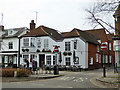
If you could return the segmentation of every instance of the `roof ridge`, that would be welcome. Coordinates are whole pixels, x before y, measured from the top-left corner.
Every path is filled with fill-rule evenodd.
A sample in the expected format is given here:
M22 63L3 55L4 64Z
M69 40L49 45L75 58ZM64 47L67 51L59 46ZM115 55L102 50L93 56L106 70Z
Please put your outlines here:
M49 35L43 28L43 26L40 27L42 31L48 35Z

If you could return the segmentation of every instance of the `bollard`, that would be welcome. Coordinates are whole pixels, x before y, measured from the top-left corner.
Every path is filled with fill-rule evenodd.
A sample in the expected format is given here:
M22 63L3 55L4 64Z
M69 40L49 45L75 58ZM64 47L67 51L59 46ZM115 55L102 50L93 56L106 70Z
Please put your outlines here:
M17 75L17 71L14 71L14 77L18 76Z
M103 77L106 77L106 72L104 64L103 67Z

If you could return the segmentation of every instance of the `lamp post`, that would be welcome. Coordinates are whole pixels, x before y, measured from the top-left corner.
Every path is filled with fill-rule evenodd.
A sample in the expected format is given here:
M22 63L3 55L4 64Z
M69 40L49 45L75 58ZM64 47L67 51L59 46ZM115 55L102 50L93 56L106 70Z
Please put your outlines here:
M104 43L101 44L101 49L103 52L103 77L106 77L106 73L105 66L105 57L104 55L105 53L104 54L105 50L107 50L107 45Z
M114 45L115 57L115 65L116 71L119 67L120 68L120 0L119 3L118 7L113 16L115 20L115 35L112 39L114 40L114 44L112 45ZM120 69L119 70L116 72L120 71Z

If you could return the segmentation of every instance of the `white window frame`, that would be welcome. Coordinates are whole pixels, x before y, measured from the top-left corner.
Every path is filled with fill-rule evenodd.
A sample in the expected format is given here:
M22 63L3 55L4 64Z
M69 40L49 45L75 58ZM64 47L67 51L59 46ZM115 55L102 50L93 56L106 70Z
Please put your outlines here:
M25 61L25 59L29 59L29 55L28 54L24 54L23 57L23 61Z
M70 66L71 64L71 58L70 57L66 57L65 60L65 64L66 66Z
M93 57L90 57L90 61L89 64L92 65L93 65Z
M99 53L99 63L101 63L101 55Z
M51 55L47 55L46 58L46 65L51 65Z
M8 42L8 47L9 49L13 49L13 42Z
M33 54L30 55L30 60L34 59L35 57L35 55Z
M109 59L109 63L112 63L112 56L110 54Z
M23 41L23 46L26 46L24 47L29 46L29 38L24 38Z
M109 56L105 55L105 63L108 63L108 57Z
M31 38L30 42L30 46L33 47L35 47L35 38Z
M111 50L111 43L109 43L109 50Z
M99 62L99 55L100 54L96 53L96 62Z
M41 39L38 39L37 42L37 48L41 48Z
M71 49L71 45L70 40L69 42L65 42L65 51L70 51Z
M49 47L49 40L48 39L44 39L44 49L48 49Z
M100 48L98 44L97 47L97 52L99 52Z

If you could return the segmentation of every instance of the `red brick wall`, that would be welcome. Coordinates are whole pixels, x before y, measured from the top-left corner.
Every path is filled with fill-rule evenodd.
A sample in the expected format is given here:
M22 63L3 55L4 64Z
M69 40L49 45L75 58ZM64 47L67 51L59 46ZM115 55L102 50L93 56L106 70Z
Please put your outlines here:
M96 63L96 57L97 49L97 45L90 43L88 43L88 67L89 69L93 69L97 67L99 63ZM93 57L93 65L90 65L90 57Z

